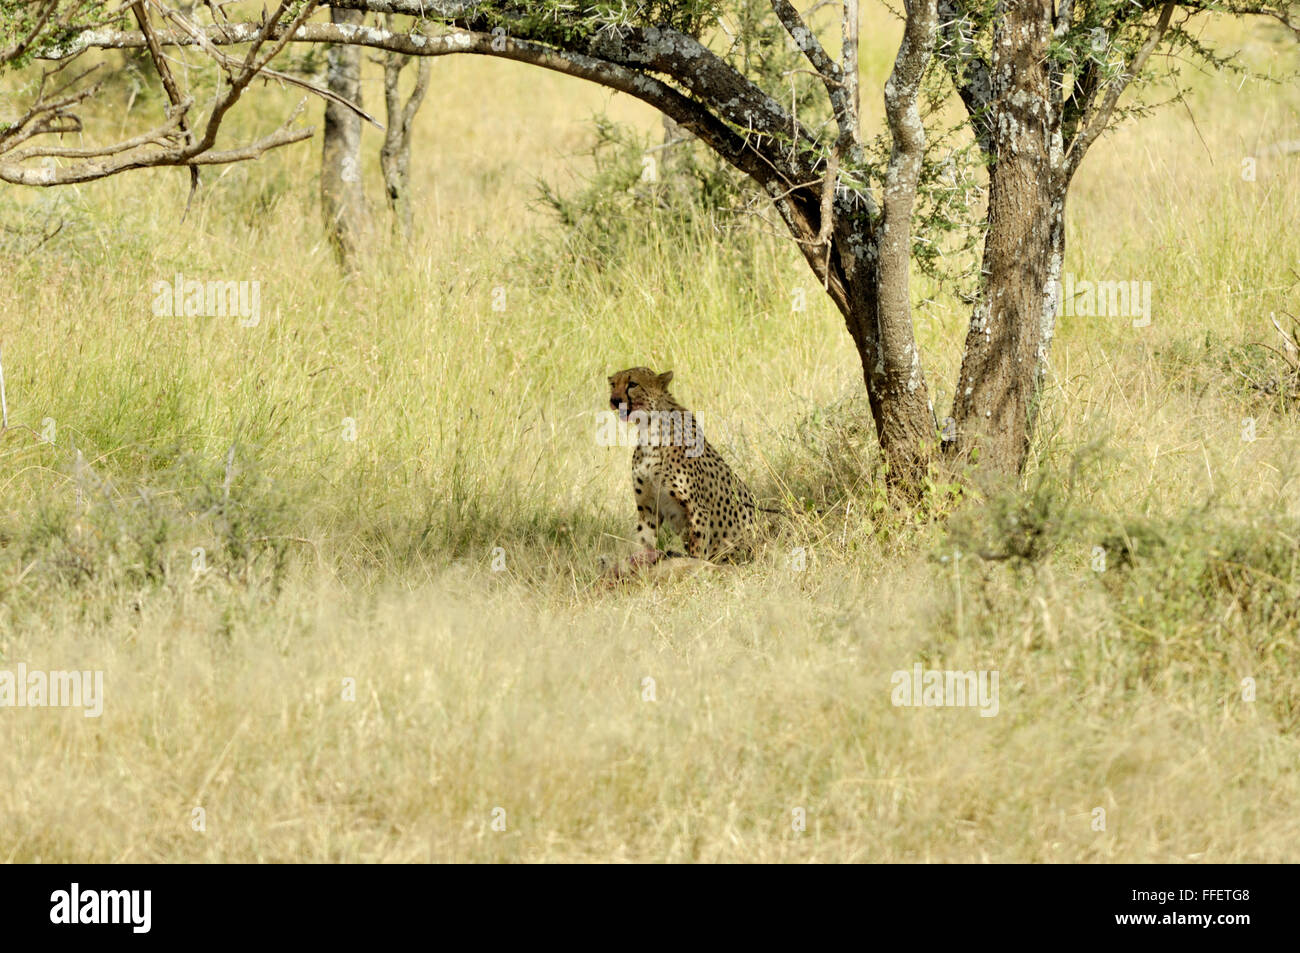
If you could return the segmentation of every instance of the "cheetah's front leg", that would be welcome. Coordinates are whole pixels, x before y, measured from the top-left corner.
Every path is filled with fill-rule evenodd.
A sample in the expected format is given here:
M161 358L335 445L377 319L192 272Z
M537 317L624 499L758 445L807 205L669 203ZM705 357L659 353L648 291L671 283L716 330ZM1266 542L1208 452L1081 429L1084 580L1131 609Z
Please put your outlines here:
M694 558L705 560L709 559L712 546L712 535L706 518L698 508L687 508L687 516L689 539L687 545L688 555Z
M671 495L681 507L685 515L685 523L682 534L688 556L698 559L709 559L711 536L707 520L699 509L687 503L685 495L674 491Z
M638 481L635 487L635 492L637 508L637 540L641 547L646 550L657 551L657 535L661 520L661 516L650 493L645 488L642 482Z

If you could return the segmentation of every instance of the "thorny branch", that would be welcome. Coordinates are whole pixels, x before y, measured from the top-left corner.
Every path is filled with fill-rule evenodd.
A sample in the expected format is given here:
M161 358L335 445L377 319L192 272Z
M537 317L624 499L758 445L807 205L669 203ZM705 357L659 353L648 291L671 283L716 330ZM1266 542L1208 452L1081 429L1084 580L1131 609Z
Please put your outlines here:
M56 62L40 71L22 114L0 127L0 181L21 185L48 186L92 181L130 169L154 167L188 167L191 178L191 198L198 183L198 167L246 160L312 136L312 127L295 127L302 105L273 132L232 148L216 149L215 144L222 121L255 77L274 74L266 65L283 48L285 40L273 40L272 34L301 26L319 4L319 0L299 4L282 0L249 38L250 48L241 64L208 55L224 72L224 83L197 135L190 119L195 100L178 82L163 51L169 36L155 27L154 14L184 27L186 19L157 0L132 0L121 9L130 11L140 29L131 47L146 50L169 103L164 122L142 132L105 143L70 146L39 143L42 137L84 133L80 109L103 92L105 80L96 65L68 77L67 67L84 53L102 46L81 41L100 32L113 15L86 0L39 0L27 14L31 21L14 23L21 35L0 52L0 67L22 67L29 58ZM60 41L79 26L85 26L69 44Z

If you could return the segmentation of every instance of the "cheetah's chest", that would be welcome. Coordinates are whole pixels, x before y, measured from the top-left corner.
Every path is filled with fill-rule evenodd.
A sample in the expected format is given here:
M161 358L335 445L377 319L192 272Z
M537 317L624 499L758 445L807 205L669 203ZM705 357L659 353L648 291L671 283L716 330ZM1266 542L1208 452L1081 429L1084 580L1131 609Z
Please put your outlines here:
M663 460L660 453L652 449L635 455L633 463L633 479L639 490L647 500L648 504L655 508L661 520L674 530L680 532L687 522L687 515L685 509L671 493Z

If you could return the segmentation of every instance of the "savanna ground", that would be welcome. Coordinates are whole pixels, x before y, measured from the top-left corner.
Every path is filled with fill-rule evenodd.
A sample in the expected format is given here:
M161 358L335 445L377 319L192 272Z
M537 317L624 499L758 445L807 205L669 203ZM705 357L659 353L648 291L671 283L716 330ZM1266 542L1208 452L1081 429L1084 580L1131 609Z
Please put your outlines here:
M1260 155L1263 145L1300 138L1300 88L1187 70L1190 111L1176 104L1107 138L1086 160L1069 209L1067 269L1080 279L1151 281L1154 319L1063 317L1041 426L1021 488L1013 494L936 487L915 507L899 508L881 491L857 361L843 326L789 243L753 231L727 235L662 216L631 222L595 257L538 205L538 177L577 189L596 111L657 131L649 109L571 80L502 61L441 59L414 140L417 235L411 252L380 240L361 275L344 277L324 241L316 201L320 140L206 176L205 197L182 223L186 176L153 171L51 192L8 190L0 322L10 427L0 438L0 668L103 669L107 701L98 720L70 710L4 709L0 724L0 859L10 861L1282 861L1300 858L1300 434L1296 403L1246 383L1279 375L1268 314L1300 313L1300 157ZM676 371L674 388L763 500L794 514L775 520L753 565L653 584L601 587L598 560L631 548L630 449L596 443L608 372L635 363ZM928 668L999 671L1000 711L893 707L890 675L920 662ZM261 281L261 321L154 315L154 282L190 278ZM968 310L918 281L918 330L941 418L950 402ZM1280 76L1300 66L1296 44L1259 24L1214 27L1256 70ZM896 30L877 15L864 56L864 99L876 112ZM268 89L240 107L241 122L291 97ZM63 219L64 230L38 248L22 228ZM377 133L370 131L366 175L378 198Z

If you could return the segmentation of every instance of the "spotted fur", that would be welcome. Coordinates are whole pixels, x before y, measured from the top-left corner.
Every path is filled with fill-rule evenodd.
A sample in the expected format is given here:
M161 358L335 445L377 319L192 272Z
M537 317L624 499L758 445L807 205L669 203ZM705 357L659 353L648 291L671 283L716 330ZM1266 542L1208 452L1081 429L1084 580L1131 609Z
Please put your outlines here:
M657 551L657 533L662 524L680 535L689 556L710 561L731 560L749 555L752 547L755 522L755 501L749 489L699 431L692 412L677 402L667 390L673 371L657 375L646 367L633 367L610 376L610 405L638 429L639 439L632 458L633 487L637 508L637 541L644 550Z

